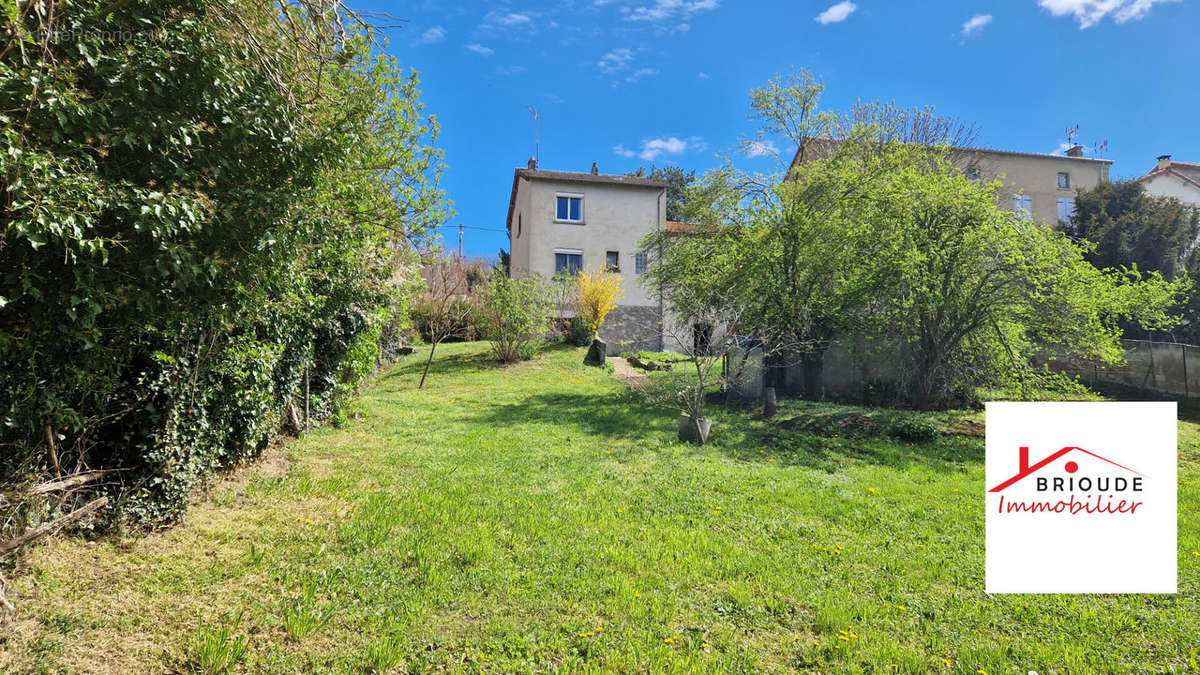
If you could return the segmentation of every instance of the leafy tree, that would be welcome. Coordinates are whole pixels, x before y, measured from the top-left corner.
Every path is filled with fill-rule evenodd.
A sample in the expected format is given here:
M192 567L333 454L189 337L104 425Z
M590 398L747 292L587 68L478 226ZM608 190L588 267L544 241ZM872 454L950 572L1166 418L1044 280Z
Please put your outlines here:
M730 164L707 175L688 197L689 220L706 225L692 234L656 233L642 242L644 250L657 256L646 280L675 311L687 314L690 304L739 307L745 331L763 340L766 356L776 365L788 365L793 353L804 367L806 397L821 397L823 354L835 340L855 340L878 346L901 365L903 393L918 406L932 406L951 394L979 384L1029 376L1029 358L1037 347L1049 346L1110 363L1121 359L1118 322L1125 320L1156 328L1173 324L1167 312L1187 284L1129 271L1102 271L1086 262L1081 249L1059 234L1022 225L995 207L995 186L975 186L954 164L962 159L952 144L971 133L969 128L921 109L906 111L889 105L859 104L845 116L824 111L817 105L823 86L806 72L775 80L752 93L752 116L764 123L759 135L747 141L747 147L781 135L795 143L801 160L786 174L748 174Z
M606 317L616 306L623 294L620 275L604 270L595 270L589 271L581 270L575 274L577 313L586 323L592 335L597 335Z
M1200 270L1200 257L1196 252L1196 244L1200 234L1200 211L1173 198L1146 195L1142 182L1126 181L1102 184L1092 189L1081 191L1077 197L1075 217L1067 231L1071 236L1095 246L1086 253L1087 260L1100 267L1135 267L1139 270L1160 272L1169 281L1186 275L1193 279ZM1200 296L1192 292L1183 311L1184 325L1173 331L1176 337L1194 343L1200 339ZM1143 337L1146 333L1136 326L1127 326L1127 335Z
M336 416L376 358L382 331L411 295L416 268L411 251L445 215L447 205L440 189L441 153L432 146L438 127L420 106L418 82L380 49L374 29L335 0L145 3L82 1L56 4L52 13L33 3L14 4L0 19L7 40L0 47L0 277L0 447L0 477L45 471L46 438L54 439L62 467L125 468L123 485L111 488L130 519L154 524L180 515L191 487L208 471L253 456L273 434L284 409L308 397L317 416Z
M538 343L550 328L551 308L542 282L535 278L514 279L499 273L493 273L484 295L485 337L492 342L492 352L497 359L506 363L532 358Z
M659 181L667 184L666 197L666 219L670 221L680 221L685 218L687 197L688 191L697 181L696 171L674 166L658 167L652 164L648 173L643 166L634 172L627 173L627 175L645 176L653 180Z

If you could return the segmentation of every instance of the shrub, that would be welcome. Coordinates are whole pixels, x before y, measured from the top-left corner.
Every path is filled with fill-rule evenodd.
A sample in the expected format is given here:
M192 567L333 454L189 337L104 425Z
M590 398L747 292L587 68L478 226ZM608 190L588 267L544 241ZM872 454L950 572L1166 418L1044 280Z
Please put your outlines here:
M405 242L421 238L442 212L439 154L429 146L437 130L421 109L416 77L406 77L390 58L379 53L354 18L316 3L236 3L217 10L204 3L110 3L80 0L47 12L15 12L0 17L0 30L23 48L0 50L0 270L0 483L52 472L46 438L53 438L62 468L122 469L121 478L104 488L128 520L154 526L181 515L190 490L210 471L253 457L277 431L287 408L310 391L314 417L337 416L376 361L384 324L396 316L416 272ZM73 35L71 40L40 40L54 34Z
M586 324L590 333L589 340L597 335L607 314L616 307L623 294L620 275L605 270L579 271L576 276L577 294L577 317L581 317Z
M492 342L492 352L497 359L507 363L532 358L539 343L550 328L551 304L548 300L542 282L535 278L513 279L499 273L493 273L485 292L483 305L485 337Z
M939 432L934 425L914 415L898 415L888 420L885 424L883 429L884 433L895 438L909 442L920 443L928 442L938 438Z
M564 340L569 344L576 346L588 346L591 342L593 338L593 333L589 324L583 317L577 315L571 318L567 324L566 330L564 333Z

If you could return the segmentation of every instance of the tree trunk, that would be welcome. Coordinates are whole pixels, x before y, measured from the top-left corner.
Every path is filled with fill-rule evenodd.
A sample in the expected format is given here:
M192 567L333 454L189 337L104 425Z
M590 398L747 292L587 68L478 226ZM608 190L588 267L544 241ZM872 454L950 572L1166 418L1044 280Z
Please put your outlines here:
M768 386L765 390L764 410L763 415L764 419L769 419L775 416L778 412L776 396L776 389L772 386Z
M418 389L422 389L427 375L438 343L434 342L431 346L431 350L423 371L421 379L418 388Z

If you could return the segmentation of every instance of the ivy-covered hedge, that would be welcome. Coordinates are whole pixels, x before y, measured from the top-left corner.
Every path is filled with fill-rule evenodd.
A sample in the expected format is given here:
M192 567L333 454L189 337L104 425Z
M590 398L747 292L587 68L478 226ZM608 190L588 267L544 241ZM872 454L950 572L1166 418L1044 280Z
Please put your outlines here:
M416 75L405 75L373 42L373 32L342 6L328 2L274 3L263 0L240 1L15 3L3 0L0 62L0 481L20 481L87 468L124 469L104 489L121 508L115 512L131 522L155 525L179 517L189 492L206 473L253 457L280 428L289 403L302 404L306 371L315 414L331 416L376 362L380 335L394 336L416 273L406 251L441 217L440 154L431 148L437 127L419 105Z

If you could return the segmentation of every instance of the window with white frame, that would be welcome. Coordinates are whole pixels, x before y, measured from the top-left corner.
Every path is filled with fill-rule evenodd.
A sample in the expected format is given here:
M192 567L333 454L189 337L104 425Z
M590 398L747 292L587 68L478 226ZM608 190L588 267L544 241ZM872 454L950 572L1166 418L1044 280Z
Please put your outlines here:
M644 273L647 271L648 263L647 254L643 253L635 253L635 273L639 275Z
M619 252L615 251L606 251L606 270L612 272L620 272L619 257Z
M583 223L583 196L572 194L558 194L556 197L556 213L555 220L558 222Z
M1071 186L1069 173L1065 172L1059 172L1056 174L1057 186L1058 189L1070 189Z
M555 275L562 273L572 275L578 272L582 269L582 262L583 252L580 250L566 249L555 249Z
M1029 195L1019 194L1013 196L1013 211L1018 214L1028 218L1032 216L1032 200Z

